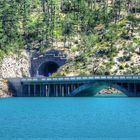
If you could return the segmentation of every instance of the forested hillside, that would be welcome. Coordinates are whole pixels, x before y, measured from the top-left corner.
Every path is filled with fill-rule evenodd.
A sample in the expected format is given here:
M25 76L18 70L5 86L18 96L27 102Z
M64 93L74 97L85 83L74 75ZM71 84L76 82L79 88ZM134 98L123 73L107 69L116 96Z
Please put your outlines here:
M69 63L60 68L58 72L54 74L54 76L61 75L74 75L113 74L139 74L140 72L140 1L138 0L21 0L0 0L0 58L1 60L5 57L10 53L15 53L19 54L23 50L27 50L29 53L32 50L37 50L43 53L47 49L60 49L65 51L69 59Z

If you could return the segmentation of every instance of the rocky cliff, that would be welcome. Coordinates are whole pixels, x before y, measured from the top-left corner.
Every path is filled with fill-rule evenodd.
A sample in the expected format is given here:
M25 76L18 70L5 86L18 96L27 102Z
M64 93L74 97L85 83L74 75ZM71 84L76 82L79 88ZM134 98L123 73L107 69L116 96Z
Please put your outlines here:
M30 59L28 53L25 51L23 51L19 54L11 54L3 58L1 62L0 63L0 78L10 78L15 77L13 78L19 77L30 76L29 72L30 68Z
M8 86L8 82L9 81L5 80L0 79L0 97L10 97L11 96L11 92L10 94Z

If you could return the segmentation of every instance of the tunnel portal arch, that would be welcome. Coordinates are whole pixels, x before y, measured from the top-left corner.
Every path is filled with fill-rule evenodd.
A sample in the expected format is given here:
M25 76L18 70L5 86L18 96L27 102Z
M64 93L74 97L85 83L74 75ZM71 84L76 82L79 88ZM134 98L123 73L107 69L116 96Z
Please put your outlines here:
M65 51L55 50L52 50L48 51L44 54L38 54L34 55L31 59L31 70L30 68L31 77L35 77L41 75L46 77L55 72L59 69L58 68L66 64L68 60L67 59L67 55L63 52Z

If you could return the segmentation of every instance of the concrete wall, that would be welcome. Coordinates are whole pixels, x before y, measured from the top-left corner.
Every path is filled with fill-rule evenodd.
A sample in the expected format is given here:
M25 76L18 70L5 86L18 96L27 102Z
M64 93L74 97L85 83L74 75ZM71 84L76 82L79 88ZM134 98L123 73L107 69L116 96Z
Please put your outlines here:
M9 89L12 94L12 96L17 97L23 96L22 95L22 91L21 78L11 78L6 80L10 81L9 82Z

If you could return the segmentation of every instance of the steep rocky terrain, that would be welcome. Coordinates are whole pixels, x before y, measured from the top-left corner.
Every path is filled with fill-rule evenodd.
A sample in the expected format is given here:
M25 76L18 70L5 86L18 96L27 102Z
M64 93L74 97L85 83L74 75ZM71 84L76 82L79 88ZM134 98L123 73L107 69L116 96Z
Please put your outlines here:
M26 51L22 51L19 55L17 54L9 54L9 55L4 57L0 63L0 77L3 78L10 78L23 77L28 76L28 77L30 76L29 72L30 68L30 59L28 53Z
M0 97L10 97L11 96L11 92L10 94L8 87L8 82L9 81L0 79Z
M68 76L77 75L105 75L140 74L140 65L139 67L140 59L140 1L136 0L97 0L93 1L87 0L51 0L47 1L34 0L34 2L31 0L20 1L13 0L13 3L6 0L0 12L0 16L3 17L0 23L0 77L18 77L29 76L30 61L28 53L22 55L17 54L22 50L29 52L35 49L43 53L48 49L59 49L64 50L68 58L68 63L59 69L58 72L53 74L53 76L57 76L64 75Z

